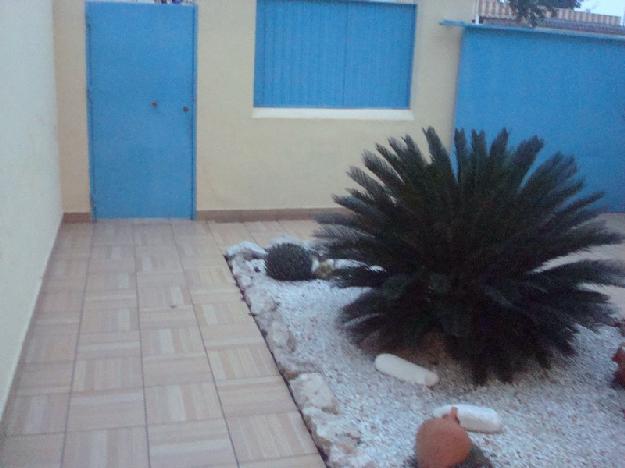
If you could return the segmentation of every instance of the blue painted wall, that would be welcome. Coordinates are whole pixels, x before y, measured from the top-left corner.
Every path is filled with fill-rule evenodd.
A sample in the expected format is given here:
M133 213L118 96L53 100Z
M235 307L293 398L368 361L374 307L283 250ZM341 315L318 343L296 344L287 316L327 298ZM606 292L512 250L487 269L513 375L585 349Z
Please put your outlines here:
M511 130L513 143L535 134L544 139L546 144L543 157L558 151L575 155L581 174L585 177L589 190L602 190L607 192L603 202L610 211L625 211L625 40L574 35L564 33L510 30L470 26L464 32L458 87L456 114L456 127L484 129L491 138L504 126Z
M415 31L416 5L337 0L257 0L255 76L255 107L370 108L409 108L410 94Z

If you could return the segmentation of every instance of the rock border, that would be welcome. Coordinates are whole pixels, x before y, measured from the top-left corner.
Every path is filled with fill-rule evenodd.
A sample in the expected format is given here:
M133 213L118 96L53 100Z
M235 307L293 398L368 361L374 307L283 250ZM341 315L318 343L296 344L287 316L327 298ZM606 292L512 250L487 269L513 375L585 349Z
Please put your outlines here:
M358 448L361 436L359 430L343 418L335 396L315 364L295 357L293 352L298 344L278 312L278 305L268 293L254 284L253 276L258 273L249 261L265 258L266 250L251 242L243 242L227 249L226 257L232 273L250 310L266 341L281 374L289 386L290 390L317 447L323 455L329 468L375 468L375 462Z

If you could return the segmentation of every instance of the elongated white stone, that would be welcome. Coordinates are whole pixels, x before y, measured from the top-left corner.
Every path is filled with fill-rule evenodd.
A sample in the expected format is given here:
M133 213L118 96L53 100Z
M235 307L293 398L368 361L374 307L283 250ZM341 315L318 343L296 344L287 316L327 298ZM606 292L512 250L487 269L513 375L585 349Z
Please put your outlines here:
M376 369L381 372L407 382L411 383L424 385L429 387L439 383L439 378L437 374L423 367L414 364L397 356L390 354L381 354L376 357L375 364Z
M454 407L458 409L458 418L462 427L469 431L477 432L490 433L500 432L503 428L502 422L497 412L491 408L478 406L469 404L449 404L436 408L432 413L434 417L441 417L451 413L451 408Z

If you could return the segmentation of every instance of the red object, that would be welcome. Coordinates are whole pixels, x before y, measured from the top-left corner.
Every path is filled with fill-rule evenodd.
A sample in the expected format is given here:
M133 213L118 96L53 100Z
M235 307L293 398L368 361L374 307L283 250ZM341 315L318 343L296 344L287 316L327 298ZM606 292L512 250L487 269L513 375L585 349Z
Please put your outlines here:
M465 429L460 426L457 414L457 408L453 407L450 415L446 415L441 418L431 419L423 423L419 429L416 438L416 455L419 468L448 468L463 462L468 458L472 445L472 443Z
M612 358L613 361L617 363L618 367L615 373L614 380L622 386L625 387L625 344L621 344L618 349Z

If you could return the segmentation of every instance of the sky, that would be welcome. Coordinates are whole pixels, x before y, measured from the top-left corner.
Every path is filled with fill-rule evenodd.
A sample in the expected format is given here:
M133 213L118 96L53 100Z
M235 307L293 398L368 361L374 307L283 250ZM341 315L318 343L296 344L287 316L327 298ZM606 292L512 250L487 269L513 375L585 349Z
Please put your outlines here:
M603 14L608 14L620 16L622 17L625 11L625 0L585 0L582 5L581 10L586 10L588 9L594 13Z

